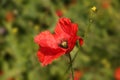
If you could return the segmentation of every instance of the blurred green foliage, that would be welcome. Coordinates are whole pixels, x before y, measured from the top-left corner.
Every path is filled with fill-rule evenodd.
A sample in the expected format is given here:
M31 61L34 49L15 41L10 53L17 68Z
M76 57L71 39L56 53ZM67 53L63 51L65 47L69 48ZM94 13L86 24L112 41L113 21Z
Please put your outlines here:
M0 0L0 80L70 80L70 71L68 70L69 62L68 58L65 56L63 56L59 58L51 64L45 67L42 67L39 62L36 55L38 47L34 42L34 36L44 30L50 30L52 33L58 19L58 17L55 12L60 9L63 13L64 17L72 18L71 19L71 20L79 25L79 30L78 35L80 35L84 40L84 45L81 47L76 46L72 52L71 53L73 59L77 52L78 53L74 60L73 65L74 69L79 69L83 74L80 80L114 80L114 70L118 67L120 66L120 49L119 51L120 45L120 1L118 0ZM96 5L97 11L95 12L91 12L91 8Z

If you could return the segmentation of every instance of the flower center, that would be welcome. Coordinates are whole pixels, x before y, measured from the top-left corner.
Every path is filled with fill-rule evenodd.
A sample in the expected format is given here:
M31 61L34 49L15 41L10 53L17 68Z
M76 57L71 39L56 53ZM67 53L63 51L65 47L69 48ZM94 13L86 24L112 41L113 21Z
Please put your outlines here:
M67 41L63 41L60 43L60 47L64 48L68 48L68 42Z

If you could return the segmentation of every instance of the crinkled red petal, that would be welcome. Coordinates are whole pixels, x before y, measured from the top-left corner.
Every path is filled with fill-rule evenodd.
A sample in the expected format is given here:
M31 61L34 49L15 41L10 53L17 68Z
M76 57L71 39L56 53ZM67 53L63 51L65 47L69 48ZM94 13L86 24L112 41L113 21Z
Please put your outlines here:
M38 54L37 55L39 60L42 64L42 66L45 66L49 64L54 60L61 56L61 55L65 54L66 50L65 49L57 48L59 49L54 49L41 47L38 51Z
M43 47L47 47L56 48L58 47L58 43L57 45L56 40L53 35L53 33L52 35L49 31L46 31L42 32L35 37L34 40L37 44Z
M58 23L57 24L56 28L55 29L55 33L58 34L65 33L72 36L75 35L76 35L76 34L78 30L78 25L74 23L72 23L70 19L66 18L60 18Z

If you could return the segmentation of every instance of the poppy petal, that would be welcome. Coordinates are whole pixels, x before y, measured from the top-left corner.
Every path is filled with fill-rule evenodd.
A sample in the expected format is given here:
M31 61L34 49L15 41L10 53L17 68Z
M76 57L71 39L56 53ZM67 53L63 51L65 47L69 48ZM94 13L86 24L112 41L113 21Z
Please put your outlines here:
M42 64L42 66L45 66L49 64L55 59L59 57L64 54L65 54L65 51L67 50L59 48L58 49L54 49L41 47L40 48L38 51L38 54L37 55L39 60Z
M62 33L66 33L66 30L70 31L69 30L69 28L67 28L69 25L71 21L69 20L71 19L64 18L60 18L55 29L55 33L58 34Z
M114 75L116 80L120 80L120 67L118 67L115 71Z
M73 36L74 34L75 36L78 30L78 25L74 23L72 23L70 19L66 18L60 18L58 23L55 29L55 33L58 34L64 33L65 35L65 33L69 35L72 35Z
M34 40L36 43L43 47L46 47L57 48L58 46L54 37L49 31L45 31L43 32L42 32L35 37Z
M72 32L71 33L75 35L77 34L78 28L78 24L73 23L72 26Z

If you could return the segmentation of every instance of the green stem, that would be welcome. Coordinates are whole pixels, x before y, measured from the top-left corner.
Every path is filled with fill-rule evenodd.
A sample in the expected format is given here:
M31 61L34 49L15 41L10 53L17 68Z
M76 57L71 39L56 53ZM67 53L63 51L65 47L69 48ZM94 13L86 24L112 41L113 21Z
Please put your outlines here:
M79 50L75 53L75 54L71 62L72 62L72 65L74 61L78 54ZM71 64L70 64L64 74L66 74L69 70L71 68Z
M70 53L68 54L69 58L71 67L72 79L73 80L74 80L74 72L72 64L72 59Z
M86 38L87 38L89 31L90 33L90 28L93 22L95 15L93 11L90 11L89 19L88 24L88 26L86 30L84 35L85 37Z

